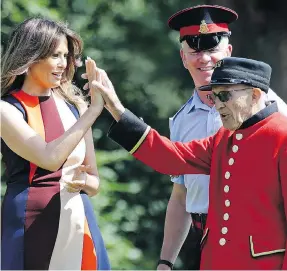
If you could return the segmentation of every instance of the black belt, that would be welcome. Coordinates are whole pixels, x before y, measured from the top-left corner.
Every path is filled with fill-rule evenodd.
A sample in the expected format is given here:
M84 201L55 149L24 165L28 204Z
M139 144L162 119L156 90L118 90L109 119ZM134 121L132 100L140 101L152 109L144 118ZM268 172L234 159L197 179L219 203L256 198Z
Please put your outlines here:
M193 219L193 224L198 228L203 230L205 227L207 218L207 214L199 213L191 213L192 221Z

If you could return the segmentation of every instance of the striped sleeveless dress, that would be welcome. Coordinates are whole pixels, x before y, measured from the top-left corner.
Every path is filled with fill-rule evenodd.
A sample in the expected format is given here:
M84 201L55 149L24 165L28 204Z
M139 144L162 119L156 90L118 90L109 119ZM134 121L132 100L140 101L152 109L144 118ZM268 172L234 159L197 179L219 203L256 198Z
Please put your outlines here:
M2 202L1 225L1 269L12 270L46 270L50 269L79 270L110 270L107 254L91 203L87 195L82 191L78 193L69 193L65 186L65 181L72 180L76 168L83 163L85 155L85 142L83 138L58 171L52 172L38 167L14 153L1 138L2 160L6 168L7 182L7 189ZM20 90L2 98L14 106L23 113L24 118L33 130L42 136L46 142L50 142L59 137L73 125L79 117L76 107L69 104L52 92L51 96L32 96Z

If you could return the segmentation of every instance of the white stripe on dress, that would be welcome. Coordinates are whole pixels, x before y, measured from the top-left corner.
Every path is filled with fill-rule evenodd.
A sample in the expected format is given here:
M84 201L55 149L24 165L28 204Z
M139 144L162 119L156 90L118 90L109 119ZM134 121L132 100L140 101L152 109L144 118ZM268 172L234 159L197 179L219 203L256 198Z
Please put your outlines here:
M75 168L76 168L82 164L85 156L85 148L86 148L84 139L82 139L75 149L69 156L62 169L62 177L60 180L60 195L61 207L58 232L50 263L49 268L53 270L58 269L63 269L70 270L74 269L81 270L82 257L83 241L84 231L85 215L83 203L79 193L69 193L65 186L65 180L71 181L74 175ZM77 121L74 115L66 104L64 100L55 94L53 94L57 108L65 130L66 131Z

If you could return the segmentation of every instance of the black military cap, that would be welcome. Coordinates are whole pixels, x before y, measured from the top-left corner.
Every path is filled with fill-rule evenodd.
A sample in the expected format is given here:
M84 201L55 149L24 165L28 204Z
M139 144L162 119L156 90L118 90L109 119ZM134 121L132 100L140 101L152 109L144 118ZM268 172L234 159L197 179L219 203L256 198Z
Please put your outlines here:
M169 27L172 29L180 32L180 42L185 40L192 49L199 51L212 49L218 45L223 35L224 36L230 36L231 32L229 31L228 24L236 20L237 20L238 16L236 12L228 8L220 6L214 5L199 5L185 9L184 9L176 13L169 18L168 23Z
M212 75L210 84L205 86L199 87L199 90L208 91L212 90L212 86L223 85L231 85L242 84L247 85L258 88L267 93L269 88L272 69L269 65L263 62L251 59L232 57L226 57L216 63L214 71Z

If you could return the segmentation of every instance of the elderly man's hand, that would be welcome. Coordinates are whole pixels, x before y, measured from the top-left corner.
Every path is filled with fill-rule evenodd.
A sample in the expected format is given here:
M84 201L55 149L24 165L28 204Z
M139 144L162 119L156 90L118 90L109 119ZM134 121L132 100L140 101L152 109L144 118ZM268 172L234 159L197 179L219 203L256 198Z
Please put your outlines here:
M81 78L88 79L89 83L85 84L84 89L90 88L88 87L90 86L96 89L102 96L105 102L105 106L113 116L116 121L118 121L125 110L125 109L121 103L116 93L112 83L109 78L106 72L100 68L96 67L96 71L95 72L100 76L93 76L93 80L91 82L90 80L91 76L87 76L87 74L83 74Z

